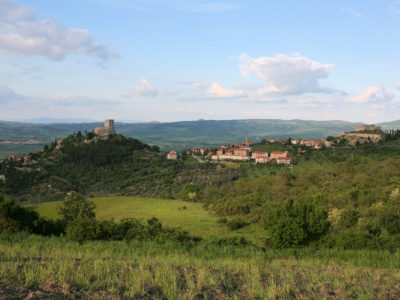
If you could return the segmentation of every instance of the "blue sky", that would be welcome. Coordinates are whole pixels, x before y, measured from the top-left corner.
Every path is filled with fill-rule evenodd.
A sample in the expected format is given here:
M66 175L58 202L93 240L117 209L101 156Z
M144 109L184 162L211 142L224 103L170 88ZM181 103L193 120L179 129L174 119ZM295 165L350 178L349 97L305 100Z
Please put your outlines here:
M400 119L400 0L363 1L317 0L313 1L149 0L114 0L24 1L0 0L0 120L19 120L43 117L99 120L110 117L117 120L166 121L208 119L229 119L262 118L331 120L336 119L373 123Z

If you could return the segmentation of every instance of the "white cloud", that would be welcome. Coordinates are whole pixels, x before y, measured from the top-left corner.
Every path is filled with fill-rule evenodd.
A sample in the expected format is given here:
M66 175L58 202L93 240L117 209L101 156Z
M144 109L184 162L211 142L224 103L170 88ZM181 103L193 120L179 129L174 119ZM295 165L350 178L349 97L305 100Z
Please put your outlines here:
M400 90L400 82L396 82L398 83L395 83L395 89Z
M13 21L14 20L27 20L34 19L34 12L35 12L34 8L30 7L29 7L15 3L9 0L0 0L0 19L3 20Z
M343 8L339 10L348 14L358 18L362 16L362 14L350 8Z
M158 92L158 91L148 80L143 78L140 81L136 86L134 90L134 94L141 96L149 97L153 97L157 96Z
M142 77L133 90L134 91L130 91L123 93L118 94L120 97L131 98L135 96L150 97L155 97L158 95L158 91L147 79L143 78Z
M390 92L387 92L384 87L380 86L371 86L366 89L362 95L354 97L349 99L350 102L357 103L378 103L387 102L391 101L394 97L394 94Z
M242 74L247 77L254 73L267 85L259 90L259 96L264 95L298 95L306 93L333 93L333 90L327 88L321 87L319 80L329 77L332 71L333 65L329 64L324 64L296 55L289 56L280 54L274 57L268 57L252 58L244 54L240 56L241 63L240 68Z
M245 95L244 91L240 90L228 89L223 88L220 84L216 83L213 83L208 91L209 91L210 94L217 97L218 98L234 98L241 97Z
M237 89L228 89L223 87L218 83L213 83L211 84L203 82L196 81L187 83L191 88L192 90L192 95L184 98L186 100L203 100L232 99L240 98L248 96L243 90Z
M1 24L3 29L0 33L0 51L13 54L26 55L35 55L44 56L54 60L61 60L70 54L80 54L105 59L116 56L116 54L110 52L102 45L95 41L87 30L72 27L66 28L63 27L55 21L51 20L35 20L34 9L6 0L0 0L0 16Z

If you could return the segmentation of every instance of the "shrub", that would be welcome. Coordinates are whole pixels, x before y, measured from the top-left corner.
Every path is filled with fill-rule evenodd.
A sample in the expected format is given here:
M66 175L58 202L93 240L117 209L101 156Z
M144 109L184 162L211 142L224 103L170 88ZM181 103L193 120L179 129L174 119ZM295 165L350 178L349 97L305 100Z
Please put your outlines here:
M224 238L218 239L215 243L220 246L246 246L250 244L244 237L227 237L229 238Z
M351 209L346 209L342 211L340 215L340 219L339 223L342 227L349 228L357 224L359 217L359 213L357 210Z
M223 225L224 225L228 222L227 218L223 217L225 218L221 218L217 220L218 224Z
M289 200L276 209L272 209L267 215L265 220L266 228L270 230L271 234L270 242L272 247L282 248L295 246L296 247L306 245L313 241L320 239L328 230L330 226L328 219L328 215L326 211L319 208L317 206L299 202L294 202L293 200Z
M227 222L226 223L227 227L231 230L237 230L246 226L250 224L249 223L241 219L234 219Z
M94 240L98 238L97 233L97 221L93 218L87 218L80 215L68 223L66 230L66 237L77 242L81 243L88 240Z
M15 203L15 201L8 197L4 195L0 195L0 232L19 232L23 231L30 232L38 234L47 235L59 235L64 232L64 223L59 220L55 221L49 220L44 219L39 217L38 213L22 207Z

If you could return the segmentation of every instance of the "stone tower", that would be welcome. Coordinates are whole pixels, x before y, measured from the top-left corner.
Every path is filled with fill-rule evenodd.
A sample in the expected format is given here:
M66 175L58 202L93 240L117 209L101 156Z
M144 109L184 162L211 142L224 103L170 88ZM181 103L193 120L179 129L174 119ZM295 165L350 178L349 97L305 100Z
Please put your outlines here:
M115 131L114 124L114 120L112 119L106 119L104 122L104 128L107 129L109 135L112 135L116 133Z
M114 126L114 120L112 119L108 119L104 121L104 127L96 127L93 132L99 136L99 138L104 139L108 138L111 135L115 135L116 133Z

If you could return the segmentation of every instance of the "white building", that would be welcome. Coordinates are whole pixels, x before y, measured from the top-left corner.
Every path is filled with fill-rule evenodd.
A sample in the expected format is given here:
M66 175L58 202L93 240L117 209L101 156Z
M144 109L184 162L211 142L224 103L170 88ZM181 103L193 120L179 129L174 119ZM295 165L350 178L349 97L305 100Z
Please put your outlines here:
M167 155L167 159L172 160L177 160L178 156L177 152L173 151L170 151Z

